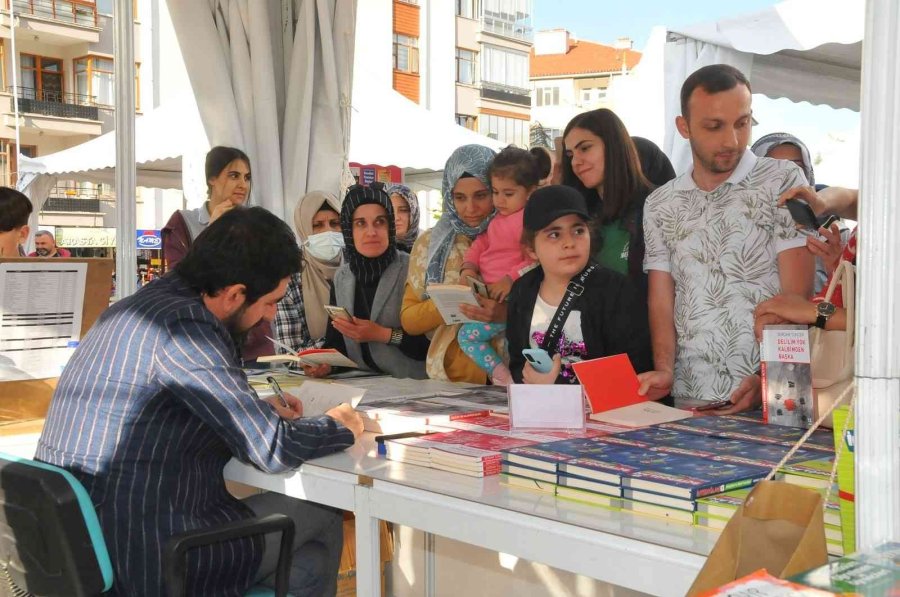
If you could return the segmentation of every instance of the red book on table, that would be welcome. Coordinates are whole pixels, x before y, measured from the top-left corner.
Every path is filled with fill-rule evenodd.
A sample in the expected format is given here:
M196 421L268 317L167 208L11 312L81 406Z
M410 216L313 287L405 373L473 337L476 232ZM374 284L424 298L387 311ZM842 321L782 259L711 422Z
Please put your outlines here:
M606 411L643 402L647 400L646 396L641 396L637 393L641 384L627 354L626 353L573 363L573 368L577 377L582 385L591 407L591 414Z

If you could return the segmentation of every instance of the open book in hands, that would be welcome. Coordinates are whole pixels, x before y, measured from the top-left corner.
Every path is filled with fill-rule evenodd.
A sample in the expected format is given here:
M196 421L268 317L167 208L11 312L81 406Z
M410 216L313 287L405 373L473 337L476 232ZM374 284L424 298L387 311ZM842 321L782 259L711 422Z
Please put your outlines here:
M428 295L438 309L446 324L451 325L459 323L469 323L475 321L462 314L458 307L462 304L469 304L478 308L479 304L470 286L455 284L429 284L427 288Z
M323 349L310 349L299 352L295 354L283 354L262 356L257 359L258 362L296 362L302 365L314 366L323 364L327 364L333 367L341 367L358 368L358 365L339 351L329 348Z

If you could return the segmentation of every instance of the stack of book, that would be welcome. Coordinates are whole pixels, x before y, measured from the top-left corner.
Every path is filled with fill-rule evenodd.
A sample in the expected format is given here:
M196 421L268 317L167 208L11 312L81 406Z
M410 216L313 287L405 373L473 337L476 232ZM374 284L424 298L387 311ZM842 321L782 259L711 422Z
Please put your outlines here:
M454 420L491 414L490 408L473 404L469 405L447 404L437 401L441 396L420 396L400 399L389 399L370 401L363 400L356 408L363 420L365 431L391 434L425 430L431 426L441 426Z
M751 485L767 475L769 468L752 464L729 462L704 452L702 456L685 449L673 446L667 451L663 445L647 443L636 438L655 433L651 428L610 436L559 441L508 450L503 453L504 472L528 478L536 478L535 471L549 476L556 471L559 496L604 506L664 517L688 523L693 523L697 499L703 496Z
M401 438L385 441L387 459L404 462L471 476L480 477L498 474L501 470L501 450L525 446L535 443L534 440L463 430L455 430L418 437Z
M830 475L833 465L833 458L819 458L786 464L779 469L779 475L782 481L818 491L825 497L828 488ZM825 532L828 554L839 556L844 555L843 529L840 513L839 486L835 481L832 485L829 500L826 505L825 518Z
M663 423L658 427L721 438L741 439L757 443L766 443L792 447L804 434L806 430L785 426L764 424L761 419L757 419L747 416L707 416L705 417L695 417L672 423ZM803 448L829 456L834 453L834 441L831 433L824 429L817 429L806 441Z

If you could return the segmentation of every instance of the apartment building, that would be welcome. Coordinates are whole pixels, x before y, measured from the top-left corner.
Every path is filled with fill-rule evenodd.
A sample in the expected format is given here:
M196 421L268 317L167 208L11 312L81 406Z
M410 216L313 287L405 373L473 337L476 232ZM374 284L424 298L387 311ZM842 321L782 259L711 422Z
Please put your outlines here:
M560 135L572 117L582 112L608 106L606 99L607 88L614 77L626 76L640 60L642 53L632 50L632 40L623 37L612 46L577 39L565 29L537 31L530 57L530 83L532 91L531 120L535 141L551 146L554 139Z
M15 185L17 178L17 153L32 157L53 153L80 144L114 128L114 70L112 13L114 0L1 0L0 5L0 165L0 185ZM73 232L68 246L80 249L108 249L115 245L115 202L109 185L59 182L46 202L39 218L41 227ZM136 87L140 88L140 44L136 42ZM16 124L21 146L16 148ZM136 21L135 34L138 41L140 26Z
M392 0L392 85L395 90L437 114L454 119L460 125L505 143L528 147L531 98L529 82L529 54L532 44L532 0L414 0ZM357 31L357 52L366 51L363 45L368 36ZM456 27L446 27L452 21Z

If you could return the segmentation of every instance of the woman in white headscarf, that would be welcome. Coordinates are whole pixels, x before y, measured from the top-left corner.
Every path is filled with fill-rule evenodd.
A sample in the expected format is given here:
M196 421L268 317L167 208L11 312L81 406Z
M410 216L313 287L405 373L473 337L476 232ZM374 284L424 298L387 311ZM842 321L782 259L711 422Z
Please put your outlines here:
M302 244L303 265L301 273L292 276L283 299L278 303L274 329L277 340L297 350L321 346L326 333L329 318L323 307L329 302L330 285L339 266L344 245L340 222L340 204L334 195L320 191L313 191L301 198L294 210L295 228ZM277 347L279 353L287 352L284 348Z

